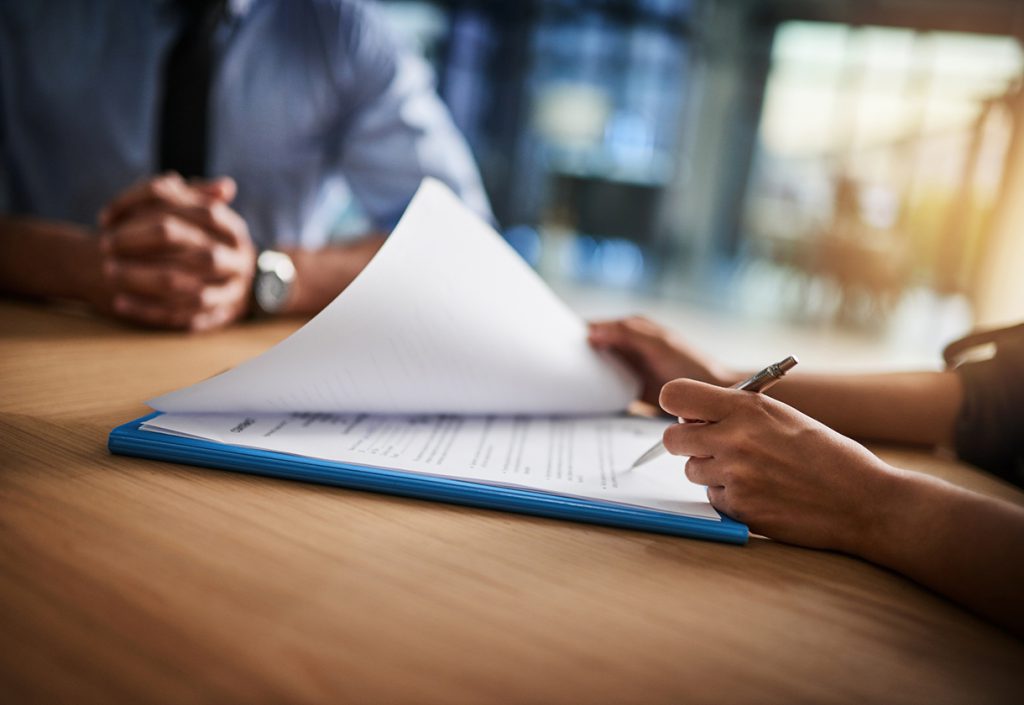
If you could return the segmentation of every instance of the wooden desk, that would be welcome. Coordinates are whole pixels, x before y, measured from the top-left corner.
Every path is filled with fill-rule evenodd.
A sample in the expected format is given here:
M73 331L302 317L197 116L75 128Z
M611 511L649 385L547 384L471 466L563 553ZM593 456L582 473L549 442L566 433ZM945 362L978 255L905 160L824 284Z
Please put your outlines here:
M0 302L0 702L101 703L391 703L712 703L831 702L942 703L1021 702L1024 697L1024 644L905 579L852 558L754 540L744 548L485 511L114 456L104 449L108 430L145 412L142 400L233 366L287 335L295 323L265 323L204 336L141 332L63 311ZM1020 502L1022 494L965 466L912 451L891 449L881 453L890 460Z

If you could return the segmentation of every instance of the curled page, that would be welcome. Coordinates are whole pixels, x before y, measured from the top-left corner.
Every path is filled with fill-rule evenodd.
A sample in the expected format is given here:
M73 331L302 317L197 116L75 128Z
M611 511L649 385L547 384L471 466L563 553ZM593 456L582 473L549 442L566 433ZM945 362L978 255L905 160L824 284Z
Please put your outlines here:
M491 227L462 205L449 189L436 180L425 180L391 236L359 276L332 303L297 332L259 356L213 378L151 400L148 404L158 411L188 413L249 412L356 412L390 414L598 414L620 412L638 395L637 381L619 363L592 350L586 339L586 326Z

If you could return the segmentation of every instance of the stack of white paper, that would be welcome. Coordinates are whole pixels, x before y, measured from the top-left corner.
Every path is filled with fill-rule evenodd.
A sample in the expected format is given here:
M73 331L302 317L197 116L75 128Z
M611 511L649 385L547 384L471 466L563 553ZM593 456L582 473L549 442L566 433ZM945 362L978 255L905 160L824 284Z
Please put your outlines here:
M659 438L666 422L621 416L638 389L636 380L614 360L595 353L586 341L586 323L567 308L491 227L472 214L441 183L427 179L378 255L340 296L298 332L261 355L211 379L151 400L150 405L164 413L144 425L145 429L324 459L535 488L717 519L702 489L685 480L680 459L668 456L637 471L624 472L633 460Z

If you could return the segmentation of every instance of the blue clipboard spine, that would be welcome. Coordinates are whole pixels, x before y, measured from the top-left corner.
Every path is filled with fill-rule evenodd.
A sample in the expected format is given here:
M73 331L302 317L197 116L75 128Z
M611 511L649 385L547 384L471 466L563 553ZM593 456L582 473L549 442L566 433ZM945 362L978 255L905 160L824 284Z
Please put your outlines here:
M108 447L112 453L361 490L504 511L744 545L748 537L747 526L726 518L715 521L582 498L577 498L520 488L511 488L387 469L347 464L140 430L141 424L159 414L153 413L117 427L109 434Z

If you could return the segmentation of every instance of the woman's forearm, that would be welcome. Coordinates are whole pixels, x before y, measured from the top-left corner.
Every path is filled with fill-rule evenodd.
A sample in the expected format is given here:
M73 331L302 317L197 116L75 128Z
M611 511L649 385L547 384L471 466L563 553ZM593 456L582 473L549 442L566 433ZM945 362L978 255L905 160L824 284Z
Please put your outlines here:
M954 425L963 396L958 374L950 372L938 372L856 375L810 374L798 369L768 393L845 435L860 439L886 440L927 445L947 444L952 440ZM633 369L643 382L643 399L649 403L658 403L660 390L673 379L688 378L721 386L730 386L748 377L727 369L695 350L664 328L646 319L635 318L591 323L590 340L595 347L615 353Z
M794 407L845 435L860 439L880 440L929 445L948 445L952 443L955 420L963 398L960 380L955 372L929 372L857 375L804 374L795 371L770 391L770 395Z
M1024 636L1024 507L966 490L944 481L914 472L895 470L895 481L889 483L890 492L876 498L880 508L878 521L872 526L855 528L854 552L866 559L901 573L979 614Z

